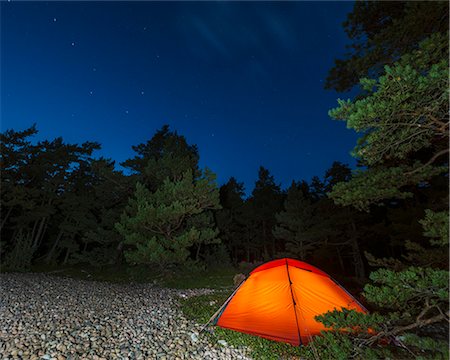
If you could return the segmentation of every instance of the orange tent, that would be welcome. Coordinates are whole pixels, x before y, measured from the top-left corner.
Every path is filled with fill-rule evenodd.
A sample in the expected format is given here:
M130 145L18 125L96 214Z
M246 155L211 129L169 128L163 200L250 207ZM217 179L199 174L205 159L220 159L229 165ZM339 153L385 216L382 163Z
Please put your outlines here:
M267 338L276 341L286 342L295 345L302 345L308 343L312 336L318 335L320 331L325 329L324 325L314 319L315 316L336 309L346 308L356 310L360 312L367 312L367 310L343 288L324 272L304 262L288 258L271 261L260 266L251 272L249 276L236 290L214 316L211 320L213 325Z

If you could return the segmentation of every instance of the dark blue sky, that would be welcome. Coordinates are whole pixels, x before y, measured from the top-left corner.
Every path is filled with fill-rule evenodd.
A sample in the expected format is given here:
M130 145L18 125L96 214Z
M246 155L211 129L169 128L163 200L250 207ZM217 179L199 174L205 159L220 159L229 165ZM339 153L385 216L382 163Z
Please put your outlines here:
M309 179L314 175L321 175L336 160L354 164L349 152L354 146L356 137L343 123L332 121L326 112L336 105L336 99L345 95L322 89L324 80L335 58L343 55L347 40L341 24L354 4L350 2L165 2L45 2L23 3L1 2L1 105L2 130L9 128L22 129L36 123L40 132L37 139L48 139L61 136L68 142L98 141L103 145L100 154L120 162L134 155L131 146L148 140L165 122L199 147L202 166L207 166L218 174L219 184L233 176L245 183L248 192L252 190L259 165L267 167L285 188L292 180Z

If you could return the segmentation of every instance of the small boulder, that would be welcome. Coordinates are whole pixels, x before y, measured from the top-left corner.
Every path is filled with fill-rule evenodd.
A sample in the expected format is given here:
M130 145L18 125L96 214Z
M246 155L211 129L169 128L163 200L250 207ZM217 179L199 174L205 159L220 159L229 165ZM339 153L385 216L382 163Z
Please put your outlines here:
M224 340L218 340L218 343L223 346L227 346L228 345L226 341Z
M246 278L245 274L239 273L234 276L233 281L235 286L239 286Z

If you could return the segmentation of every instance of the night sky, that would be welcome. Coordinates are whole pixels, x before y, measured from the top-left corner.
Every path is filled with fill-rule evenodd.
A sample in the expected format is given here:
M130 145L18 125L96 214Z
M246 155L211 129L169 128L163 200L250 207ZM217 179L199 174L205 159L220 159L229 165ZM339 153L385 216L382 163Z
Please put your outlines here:
M122 161L134 155L131 146L148 140L162 125L166 123L200 148L201 166L207 166L218 174L219 184L233 176L245 183L248 192L252 190L260 164L267 167L285 188L292 180L309 179L315 175L321 176L335 159L354 165L349 153L355 144L356 135L346 128L344 123L333 121L327 115L328 110L336 105L336 98L348 96L323 89L324 80L336 57L342 56L348 41L341 25L353 6L353 2L285 2L281 3L253 2L97 2L25 2L1 2L1 131L11 128L21 130L36 123L40 133L35 139L51 139L61 135L67 142L100 141L103 149L97 154Z

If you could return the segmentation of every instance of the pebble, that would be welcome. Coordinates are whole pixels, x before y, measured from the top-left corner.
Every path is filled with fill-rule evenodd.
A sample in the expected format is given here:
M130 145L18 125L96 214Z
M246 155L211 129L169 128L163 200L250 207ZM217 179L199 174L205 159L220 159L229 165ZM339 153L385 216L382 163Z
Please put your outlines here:
M209 342L208 337L198 334L203 324L198 324L185 318L180 309L178 299L213 293L212 289L194 289L180 290L159 288L152 284L117 284L73 279L34 273L9 273L0 275L1 288L0 295L0 359L25 358L35 360L93 359L97 360L118 359L249 359L249 350L243 347L234 348L221 339L216 343Z

